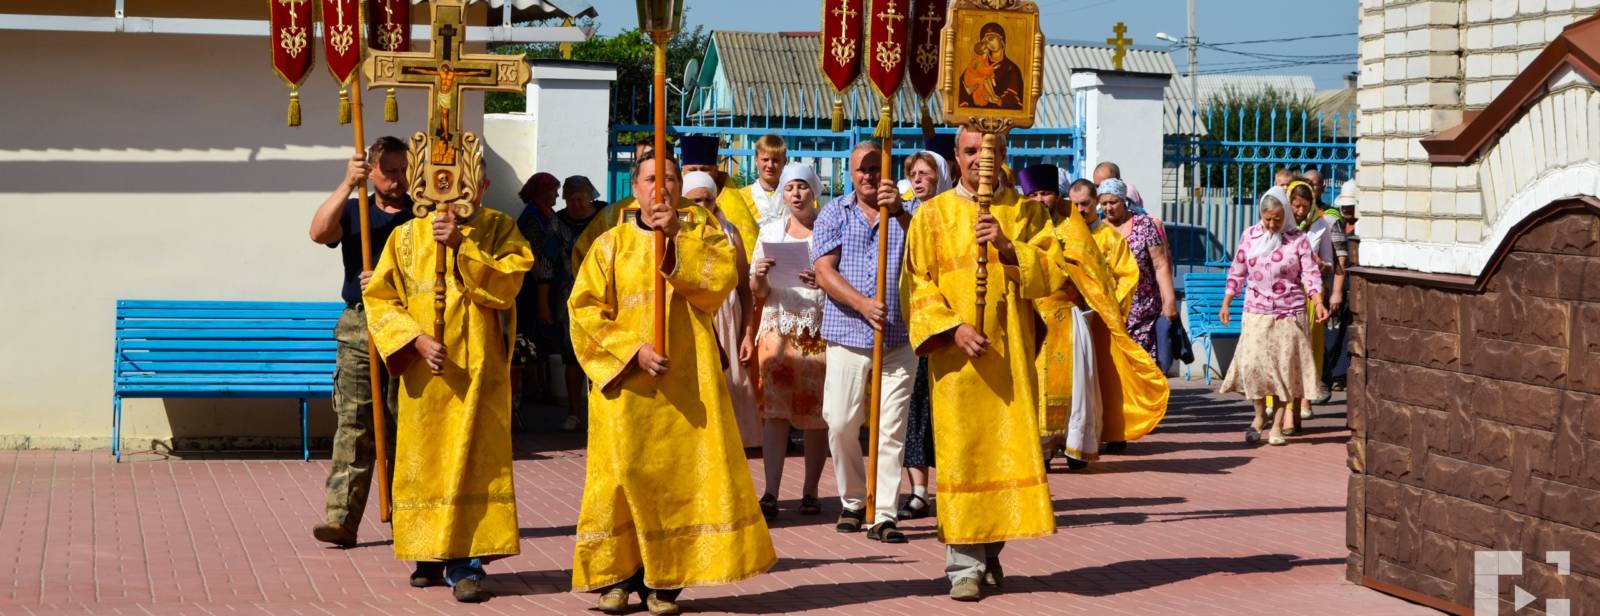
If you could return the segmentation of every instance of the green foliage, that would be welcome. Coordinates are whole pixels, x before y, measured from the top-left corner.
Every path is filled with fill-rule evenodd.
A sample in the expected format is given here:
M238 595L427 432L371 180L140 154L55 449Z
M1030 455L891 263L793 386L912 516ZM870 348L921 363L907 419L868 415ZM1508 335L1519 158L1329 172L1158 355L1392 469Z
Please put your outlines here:
M1201 140L1201 154L1207 162L1201 164L1201 184L1208 187L1271 187L1278 166L1237 160L1299 157L1312 154L1316 147L1299 145L1318 141L1319 125L1312 98L1269 87L1249 93L1231 89L1212 97L1201 107L1201 118L1207 129L1207 136Z
M630 29L611 36L596 36L585 42L572 44L572 60L611 63L617 65L618 75L613 87L612 123L630 123L641 118L647 123L651 116L650 105L653 82L654 47L648 35L636 29ZM711 36L701 25L678 32L669 42L667 48L667 75L670 80L679 80L690 60L704 56ZM525 53L529 58L542 59L562 58L559 44L507 44L495 46L491 53L508 54ZM521 112L525 109L525 96L519 93L489 93L485 99L485 113ZM669 118L677 118L681 101L669 88L667 113ZM648 137L642 133L620 136L623 144ZM598 29L598 22L586 19L577 24Z

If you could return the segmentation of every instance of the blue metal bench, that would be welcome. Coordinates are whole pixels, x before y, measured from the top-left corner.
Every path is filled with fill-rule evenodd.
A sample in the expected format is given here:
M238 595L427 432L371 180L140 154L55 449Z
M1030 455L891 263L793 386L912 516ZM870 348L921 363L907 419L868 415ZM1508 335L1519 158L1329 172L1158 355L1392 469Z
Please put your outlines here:
M1219 338L1236 339L1240 336L1243 313L1243 293L1234 298L1231 308L1231 322L1224 326L1217 317L1225 294L1227 274L1223 272L1193 272L1183 275L1183 287L1187 305L1188 331L1198 350L1204 358L1202 372L1209 386L1213 372L1223 375L1210 364L1214 349L1214 341Z
M303 458L309 460L308 425L308 398L331 398L337 344L331 333L345 305L335 302L261 302L117 300L115 328L113 455L121 461L122 398L299 398Z

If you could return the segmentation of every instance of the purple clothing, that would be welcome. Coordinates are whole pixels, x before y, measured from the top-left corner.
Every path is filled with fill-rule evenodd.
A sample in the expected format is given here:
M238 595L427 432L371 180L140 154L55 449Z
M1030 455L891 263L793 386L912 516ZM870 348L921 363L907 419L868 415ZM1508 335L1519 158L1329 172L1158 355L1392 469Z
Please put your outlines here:
M820 211L814 224L810 255L813 262L830 253L839 252L838 271L848 284L866 297L874 297L876 293L878 232L875 224L870 223L857 205L855 195L851 193L833 199ZM905 230L896 222L890 221L889 234L886 297L883 301L886 308L885 349L894 349L909 344L909 330L901 311L900 284L905 242ZM828 296L824 306L820 335L829 343L859 349L873 348L875 331L858 312ZM903 203L906 212L915 213L916 202Z
M1157 355L1157 339L1155 335L1155 326L1161 312L1161 302L1160 289L1150 249L1165 244L1163 233L1149 216L1142 214L1133 214L1131 221L1131 228L1125 238L1139 268L1139 280L1135 287L1127 321L1127 329L1130 336L1144 348L1154 359Z
M1267 256L1249 259L1246 252L1266 235L1265 230L1258 224L1247 229L1241 236L1232 266L1229 271L1226 287L1227 294L1237 296L1242 290L1246 291L1244 309L1246 313L1267 315L1281 318L1302 316L1307 308L1308 296L1322 292L1321 274L1312 257L1312 249L1305 233L1296 228L1286 228L1282 233L1282 245Z

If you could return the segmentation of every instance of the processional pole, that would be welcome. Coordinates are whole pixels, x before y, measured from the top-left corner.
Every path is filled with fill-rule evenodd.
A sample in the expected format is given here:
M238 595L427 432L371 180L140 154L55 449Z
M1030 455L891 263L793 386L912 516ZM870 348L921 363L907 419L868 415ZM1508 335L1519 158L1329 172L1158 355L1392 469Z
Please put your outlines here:
M666 180L665 164L666 156L666 100L667 46L674 35L681 29L685 0L637 0L639 27L649 33L654 47L653 111L654 136L653 157L655 178L653 192L654 207L662 204L667 198L665 190ZM654 283L652 342L656 353L666 356L666 280L660 268L666 257L666 238L663 230L655 229L654 234ZM675 210L677 204L666 204Z

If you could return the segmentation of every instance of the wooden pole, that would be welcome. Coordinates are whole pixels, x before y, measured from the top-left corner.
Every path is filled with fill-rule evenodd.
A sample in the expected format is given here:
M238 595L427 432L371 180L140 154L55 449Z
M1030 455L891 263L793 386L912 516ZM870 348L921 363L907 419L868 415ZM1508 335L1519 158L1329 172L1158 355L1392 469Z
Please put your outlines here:
M988 213L993 199L995 179L995 165L996 134L984 131L980 150L978 191L975 195L980 216ZM979 243L978 250L976 276L976 316L974 325L980 335L986 335L984 328L988 272L987 267L990 248L988 242Z
M883 363L885 342L885 331L888 326L887 317L883 328L875 331L869 391L869 450L868 454L864 521L870 526L875 518L876 477L878 462ZM878 211L878 237L876 291L875 298L880 302L885 302L886 290L889 227L894 221L890 220L887 208L879 206ZM892 179L892 130L894 118L891 99L886 97L881 110L879 136L882 140L880 181L878 190L882 190L882 180Z
M367 347L369 355L369 384L371 393L372 423L375 447L374 476L377 486L380 518L381 522L389 522L391 518L386 431L386 421L381 372L381 360L369 329ZM360 240L363 271L373 271L372 244L370 228L368 182L364 179L358 185L357 193L361 231ZM350 96L354 145L356 152L364 155L366 151L364 129L361 77L358 71L350 88ZM375 168L380 161L368 160L368 164Z
M662 204L666 199L665 186L667 177L664 170L666 155L666 88L667 46L671 33L667 31L651 31L654 47L654 171L655 175L654 190L654 204ZM665 322L666 290L665 276L661 273L661 266L665 259L666 239L663 231L657 229L654 234L654 262L652 267L655 271L653 330L653 346L659 355L666 357ZM676 204L667 204L675 209Z

